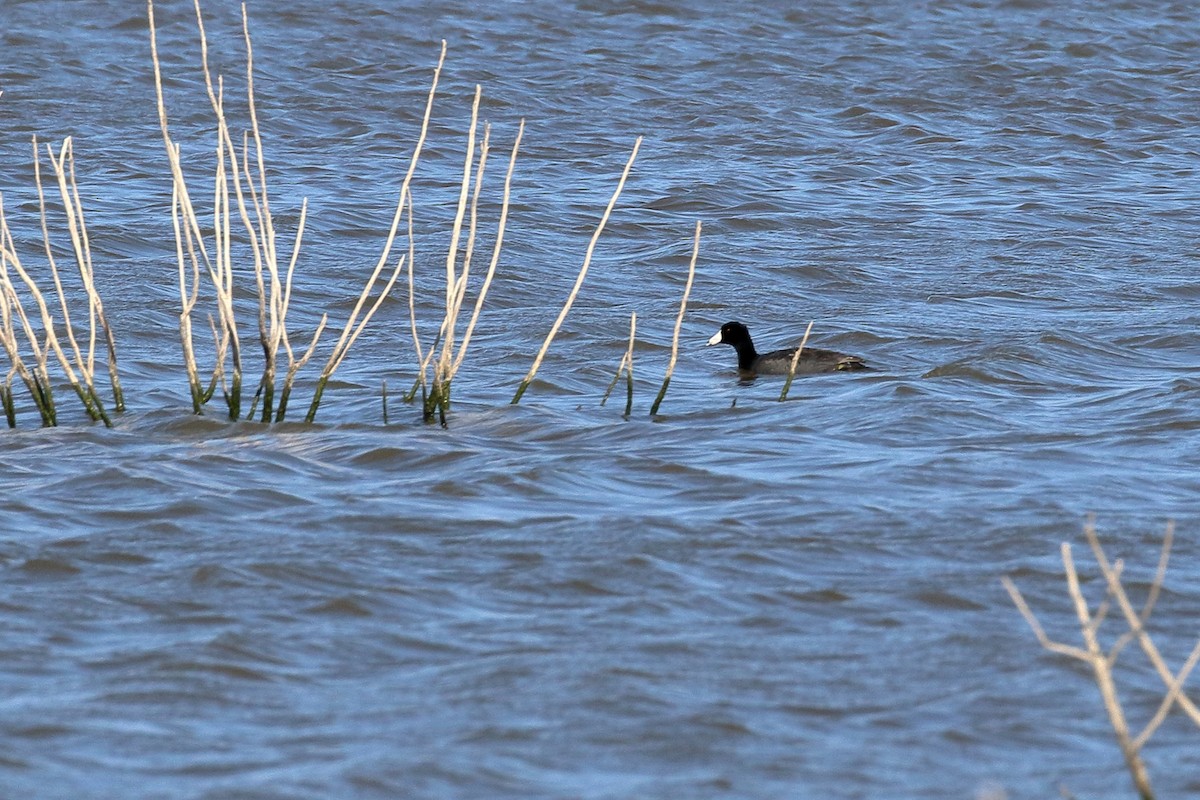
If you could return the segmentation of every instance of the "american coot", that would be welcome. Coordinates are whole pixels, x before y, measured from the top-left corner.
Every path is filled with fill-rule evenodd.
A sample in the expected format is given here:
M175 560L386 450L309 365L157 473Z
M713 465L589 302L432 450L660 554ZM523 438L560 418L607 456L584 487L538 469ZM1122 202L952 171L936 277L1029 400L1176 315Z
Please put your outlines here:
M748 330L741 322L732 321L725 324L708 342L708 346L724 343L733 346L737 352L739 373L746 377L762 374L784 375L788 373L796 348L784 349L762 354L757 353ZM866 369L867 365L860 357L812 347L805 345L796 366L796 375L805 374Z

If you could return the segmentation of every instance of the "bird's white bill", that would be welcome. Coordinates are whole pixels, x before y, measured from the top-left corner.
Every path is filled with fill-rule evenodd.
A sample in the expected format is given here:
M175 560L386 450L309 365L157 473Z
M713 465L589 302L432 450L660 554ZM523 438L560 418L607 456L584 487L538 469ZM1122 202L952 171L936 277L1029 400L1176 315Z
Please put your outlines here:
M708 340L707 346L711 346L716 345L721 343L722 335L721 331L718 331L715 335Z

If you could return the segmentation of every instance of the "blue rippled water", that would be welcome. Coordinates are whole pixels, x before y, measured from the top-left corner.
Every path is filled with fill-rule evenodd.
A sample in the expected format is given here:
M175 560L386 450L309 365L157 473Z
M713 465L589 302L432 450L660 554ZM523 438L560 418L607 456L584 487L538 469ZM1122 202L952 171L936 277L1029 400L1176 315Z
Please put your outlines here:
M1011 574L1057 638L1076 637L1057 553L1091 511L1136 596L1145 595L1168 518L1179 531L1153 634L1174 667L1191 649L1200 596L1196 186L1200 151L1200 23L1189 3L691 3L441 3L400 7L350 0L249 3L258 104L280 237L290 246L303 197L309 214L290 318L299 341L327 311L339 330L383 244L442 38L449 50L427 149L415 182L418 322L428 342L440 318L439 289L475 83L499 163L526 118L504 254L443 430L397 399L416 377L404 290L397 290L329 385L316 425L227 423L218 405L193 417L181 360L169 172L158 128L145 8L112 0L6 0L0 10L0 190L16 246L36 272L41 251L29 140L73 138L99 284L117 333L129 409L111 430L87 424L64 385L62 426L44 430L18 381L18 428L0 434L0 605L7 619L0 649L0 794L6 797L1034 798L1134 796L1086 670L1040 649L998 582ZM172 132L201 182L214 142L190 3L156 5ZM738 381L732 350L702 345L729 318L746 322L763 348L795 344L814 319L813 344L863 355L871 371L802 378L780 404L778 381ZM575 278L592 232L637 136L646 139L575 306L522 404L508 404ZM1150 774L1163 798L1200 794L1199 730L1175 714L1145 747ZM212 2L205 10L211 62L225 75L229 112L244 124L243 52L237 8ZM647 414L666 365L696 219L705 227L671 390L656 418ZM1120 660L1121 695L1136 726L1155 713L1156 681L1130 649ZM630 312L638 313L634 414L599 401L625 350ZM238 292L248 359L257 358L250 272ZM295 420L312 395L314 369L299 380ZM1102 599L1094 569L1085 567L1085 590ZM381 381L392 395L383 424Z

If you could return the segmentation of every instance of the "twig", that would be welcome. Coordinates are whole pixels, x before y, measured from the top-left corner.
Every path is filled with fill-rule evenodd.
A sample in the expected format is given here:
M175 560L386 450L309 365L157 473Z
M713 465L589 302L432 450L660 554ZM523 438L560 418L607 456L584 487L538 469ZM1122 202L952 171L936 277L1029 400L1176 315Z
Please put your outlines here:
M666 394L677 359L678 349L678 341L687 304L694 278L695 268L699 250L702 223L697 219L695 230L692 255L689 264L688 275L679 311L674 328L670 358L662 386L650 410L650 416L656 415L659 407Z
M607 388L602 397L600 405L604 406L613 389L624 374L627 379L627 402L624 414L627 418L631 413L633 393L633 378L632 374L633 356L633 348L635 340L636 324L636 313L631 313L629 338L627 349L619 363L616 373Z
M810 321L807 327L800 345L795 351L789 365L789 370L780 395L779 401L783 403L786 399L796 372L797 365L812 329L814 321Z
M620 195L635 160L643 138L639 136L635 142L630 156L625 166L616 188L588 245L583 263L574 285L568 297L537 354L529 371L519 386L510 404L517 404L533 380L550 345L566 317L584 281L595 247L602 232Z
M1040 644L1047 650L1081 660L1090 666L1112 728L1139 796L1145 800L1152 800L1153 794L1141 750L1165 720L1176 704L1200 725L1193 702L1182 692L1186 680L1200 659L1200 641L1196 644L1177 673L1171 673L1144 627L1161 591L1173 535L1173 526L1169 526L1149 595L1140 613L1134 608L1121 582L1123 561L1110 562L1099 541L1093 519L1089 519L1083 530L1105 582L1106 598L1093 613L1083 596L1070 545L1064 541L1060 547L1067 585L1085 646L1081 648L1057 642L1050 639L1013 582L1006 577L1001 579L1012 600L1035 634ZM1167 690L1156 711L1136 736L1131 736L1112 672L1123 646L1135 638L1166 686ZM1118 638L1107 653L1103 650L1098 637L1099 628L1111 601L1115 601L1131 630Z

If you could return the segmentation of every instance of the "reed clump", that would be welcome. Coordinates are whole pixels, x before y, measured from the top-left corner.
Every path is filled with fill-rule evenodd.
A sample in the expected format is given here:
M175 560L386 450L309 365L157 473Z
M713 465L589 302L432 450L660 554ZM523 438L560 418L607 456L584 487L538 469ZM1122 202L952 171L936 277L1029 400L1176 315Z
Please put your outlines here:
M24 383L38 411L43 426L56 426L59 420L50 367L52 355L89 416L111 428L112 422L97 385L97 350L102 348L115 411L124 411L125 403L119 376L116 343L96 283L84 213L77 184L72 140L68 137L56 152L49 144L45 149L57 184L73 256L87 302L86 329L77 333L63 280L55 255L41 171L41 153L36 137L33 141L35 175L42 239L59 318L55 317L45 291L24 266L3 207L3 198L0 194L0 342L11 363L0 389L0 405L10 428L16 426L16 402L12 384L16 377Z
M478 207L491 142L491 126L485 124L478 146L480 86L476 86L467 138L462 181L445 262L445 302L442 320L435 339L427 348L423 348L418 333L414 299L413 258L409 259L409 301L410 327L418 364L417 386L421 389L423 418L428 422L437 419L445 426L450 403L452 382L463 364L486 297L494 279L501 254L510 207L512 179L525 125L521 119L509 157L491 254L485 274L477 290L472 312L459 338L459 319L463 311L479 228ZM410 255L412 247L412 231L409 227Z
M215 187L210 212L212 235L205 234L182 161L180 144L172 138L164 95L153 0L147 0L147 10L160 129L172 175L172 215L181 306L179 332L194 414L199 414L220 385L230 420L241 419L244 364L242 341L235 305L234 229L240 229L252 253L259 339L264 361L255 399L262 402L261 420L266 422L283 420L296 374L312 356L328 319L323 315L304 354L297 357L292 347L287 321L294 271L299 255L307 214L307 202L302 205L290 253L283 268L267 179L263 143L254 96L253 52L246 9L242 4L242 24L246 55L246 91L250 128L235 139L225 112L224 78L213 76L209 63L207 39L199 0L194 3L205 92L216 122L216 157L211 184ZM213 293L216 315L208 314L215 352L211 365L201 371L196 353L193 321L204 285ZM277 384L281 349L288 361L282 385Z
M271 208L263 140L254 100L253 55L246 5L242 4L242 24L246 58L246 96L250 128L239 137L233 135L225 110L224 81L210 71L204 22L199 0L193 0L204 84L216 126L215 196L210 210L213 234L205 236L183 167L180 146L171 136L165 100L153 0L147 2L160 127L172 174L172 209L181 304L180 335L194 412L199 414L220 386L231 420L242 418L243 347L235 303L235 276L243 272L234 262L231 243L236 229L250 246L263 365L254 400L262 402L261 421L283 421L297 375L315 353L329 318L324 314L302 355L293 351L287 318L294 270L298 261L308 205L303 203L287 260L277 245L278 236ZM446 53L444 40L425 105L420 131L399 190L396 208L379 256L317 378L305 421L314 421L328 383L408 267L410 324L417 363L416 387L422 391L424 418L445 420L453 380L462 365L499 261L509 209L512 176L525 124L522 120L512 147L491 256L467 323L460 328L479 228L478 209L491 140L491 126L479 124L480 87L476 87L468 133L462 181L446 255L445 299L442 319L433 342L423 347L417 327L413 277L414 257L412 182L426 141L431 113ZM192 329L202 291L212 293L215 315L209 314L215 353L212 364L201 371ZM396 259L392 257L406 217L408 249ZM282 353L288 362L280 379Z
M303 203L288 255L280 248L270 200L264 146L254 98L253 51L245 3L241 9L246 64L245 85L248 128L238 137L227 119L224 80L211 72L200 0L193 0L204 86L215 123L216 156L211 183L215 188L211 205L202 216L213 221L207 236L183 167L180 144L173 139L169 125L152 0L147 0L159 122L172 176L172 213L181 306L180 339L194 413L200 413L220 386L230 420L243 417L244 347L234 298L237 276L249 271L253 277L257 307L258 338L263 364L249 416L262 401L261 421L283 421L298 373L314 355L329 319L324 314L301 355L293 350L288 320L293 273L299 257L308 207ZM492 127L479 121L480 87L476 87L466 139L461 181L445 257L445 278L441 320L431 343L424 343L418 329L415 296L412 182L426 141L430 118L446 54L444 41L427 97L421 127L399 190L395 211L380 254L316 381L305 421L314 421L328 382L407 269L409 323L416 360L416 378L406 399L412 401L420 391L423 419L445 424L455 378L462 366L501 257L510 204L512 178L525 127L522 119L511 147L489 261L471 304L466 302L480 230L479 209L492 138ZM642 140L639 136L591 238L574 285L513 398L514 405L528 389L581 288L596 247L635 162ZM214 359L202 370L197 355L193 323L202 297L209 297ZM656 413L667 388L677 352L678 336L696 264L694 252L672 347L671 365L651 413ZM234 232L249 245L253 263L248 270L234 263ZM408 251L392 258L404 224ZM632 363L629 359L627 379L632 394ZM468 305L473 309L462 324Z
M1101 700L1137 794L1143 800L1154 800L1154 793L1141 751L1174 708L1200 727L1200 709L1183 690L1184 685L1200 657L1200 640L1176 671L1169 667L1148 630L1148 622L1162 589L1174 533L1174 525L1168 524L1155 575L1140 609L1136 607L1122 582L1124 564L1123 560L1110 561L1099 540L1093 520L1089 519L1083 531L1104 584L1105 598L1094 607L1085 599L1070 543L1063 542L1060 549L1068 591L1080 628L1083 647L1051 640L1013 581L1006 577L1001 579L1012 600L1030 626L1041 645L1048 651L1079 660L1088 665L1101 696ZM1136 643L1162 683L1164 691L1155 711L1136 734L1131 731L1125 710L1119 698L1115 670L1118 658L1130 643ZM1100 629L1114 606L1127 628L1106 647L1101 642Z
M192 410L199 415L220 390L229 420L284 421L299 374L316 355L331 319L326 313L297 346L289 319L293 283L308 220L307 200L302 201L294 229L285 232L277 225L255 95L254 55L246 3L240 5L244 60L244 130L234 130L224 76L212 70L201 0L192 0L203 91L213 122L211 167L192 176L170 125L154 0L146 0L157 115L171 180L171 215L179 296L179 339ZM366 275L357 299L313 380L313 394L304 420L314 422L328 383L407 271L409 323L416 360L416 378L409 400L420 390L423 419L446 422L454 380L465 360L501 256L509 214L512 178L525 129L523 119L512 142L486 270L473 267L483 226L479 213L493 130L479 119L481 88L476 87L465 144L462 176L445 256L445 280L441 319L431 342L424 343L417 327L412 183L425 143L447 47L443 40L416 139L378 259ZM46 251L62 315L56 321L44 294L22 265L1 208L0 340L12 364L0 392L0 403L10 424L15 424L14 379L25 383L46 426L57 422L50 363L57 361L91 417L112 424L96 385L97 349L107 347L107 368L116 410L124 410L114 338L92 276L91 256L74 174L70 139L50 158L63 200L72 246L89 300L87 333L77 338L53 255L39 170L38 183ZM596 247L632 169L643 139L638 138L589 243L576 281L512 400L515 405L528 389L583 284ZM677 356L680 328L694 274L700 229L697 225L693 255L673 339L670 364L651 413L656 413L668 386ZM632 410L632 356L636 319L631 319L629 348L622 366L627 382L626 415ZM211 347L199 342L211 334Z

